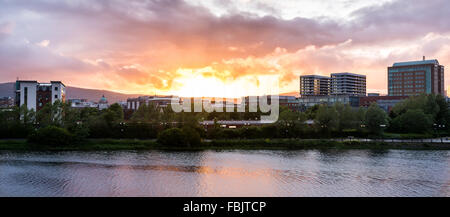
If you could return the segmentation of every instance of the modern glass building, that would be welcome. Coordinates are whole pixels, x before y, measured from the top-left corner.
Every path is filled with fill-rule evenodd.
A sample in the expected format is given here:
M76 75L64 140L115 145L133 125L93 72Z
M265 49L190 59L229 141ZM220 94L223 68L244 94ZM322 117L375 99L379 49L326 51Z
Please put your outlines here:
M412 96L424 93L429 94L440 94L445 96L444 79L444 66L439 64L438 60L425 60L425 58L421 61L399 62L388 68L388 96Z

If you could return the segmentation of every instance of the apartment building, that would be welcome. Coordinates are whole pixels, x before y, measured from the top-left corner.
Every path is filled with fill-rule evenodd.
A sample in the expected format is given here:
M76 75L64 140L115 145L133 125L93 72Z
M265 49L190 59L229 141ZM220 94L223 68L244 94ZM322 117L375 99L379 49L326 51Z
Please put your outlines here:
M48 103L53 103L58 100L65 103L65 98L66 94L65 89L65 85L60 81L52 81L49 83L40 83L36 81L21 80L17 80L15 86L15 104L18 106L26 105L29 110L33 109L34 111L38 111L42 108Z

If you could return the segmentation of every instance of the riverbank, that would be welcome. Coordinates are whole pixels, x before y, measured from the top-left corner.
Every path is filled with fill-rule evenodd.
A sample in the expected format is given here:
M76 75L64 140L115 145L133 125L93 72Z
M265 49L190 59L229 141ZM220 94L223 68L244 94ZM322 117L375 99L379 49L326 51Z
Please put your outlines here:
M235 149L248 150L291 150L314 149L394 149L417 150L450 150L450 143L446 143L419 141L401 141L396 140L388 141L382 141L346 140L341 140L325 139L321 140L305 139L245 139L211 140L203 141L201 145L192 147L164 146L159 145L155 140L112 139L89 139L81 144L61 147L41 146L27 143L26 140L0 140L0 150L15 150L58 151L73 151L128 150L180 150L189 151L212 150L231 150Z

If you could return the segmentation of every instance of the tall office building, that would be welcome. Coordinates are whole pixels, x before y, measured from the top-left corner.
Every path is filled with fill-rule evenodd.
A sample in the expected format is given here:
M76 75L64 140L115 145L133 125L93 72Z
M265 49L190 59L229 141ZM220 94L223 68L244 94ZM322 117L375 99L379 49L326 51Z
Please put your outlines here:
M367 76L358 74L350 73L344 72L346 73L332 73L331 76L331 95L340 95L361 96L365 96L366 94L366 77Z
M36 81L31 81L17 80L15 87L15 95L16 93L15 101L17 106L21 106L25 104L29 110L33 109L35 111L39 110L48 103L53 103L57 100L64 102L65 100L65 86L62 82L58 81L52 81L49 83L39 83Z
M444 87L444 66L439 64L438 60L425 60L425 56L422 61L399 62L388 68L388 96L409 96L418 95L423 93L430 94L440 94L444 96L446 95Z
M313 75L303 75L305 76L300 76L300 94L302 97L311 96L319 96L328 95L330 90L330 78L325 76Z

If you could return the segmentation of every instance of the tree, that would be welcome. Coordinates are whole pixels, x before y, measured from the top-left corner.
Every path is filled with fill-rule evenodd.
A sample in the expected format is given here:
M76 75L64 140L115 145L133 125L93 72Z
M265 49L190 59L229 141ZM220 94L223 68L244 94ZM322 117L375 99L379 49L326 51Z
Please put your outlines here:
M398 132L409 133L423 133L431 130L433 122L432 121L432 116L428 114L428 115L424 113L421 109L412 109L414 110L409 110L405 113L402 114L398 116L393 120L392 121L392 128Z
M356 113L355 115L355 119L356 123L355 124L357 129L360 130L362 129L360 128L364 125L365 121L365 118L367 110L366 108L362 107L360 107Z
M338 126L338 113L334 107L330 107L326 105L321 105L317 110L315 119L316 123L320 129L328 133L333 130L335 130Z
M73 135L66 130L66 129L54 126L48 126L44 128L42 128L31 134L28 138L28 142L35 144L43 145L48 146L65 146L73 144L74 140Z
M307 119L311 120L314 119L315 119L316 115L317 112L320 107L321 106L317 104L313 106L308 108L305 113L306 113Z
M159 133L157 140L158 143L165 146L184 146L188 145L188 144L185 139L185 135L181 129L177 128L172 128L163 131Z
M393 109L392 110L393 114L389 116L391 116L394 118L408 111L408 110L419 109L424 110L422 111L426 114L432 115L434 119L435 118L437 113L438 113L440 108L437 102L437 96L433 94L425 95L427 94L420 94L422 95L410 97L395 105Z
M365 122L368 129L372 134L379 134L381 133L383 129L382 125L387 125L388 123L388 117L385 111L379 107L376 103L372 103L369 107L366 113Z
M119 104L115 103L108 108L108 110L107 108L103 114L103 117L106 122L110 127L111 125L119 123L124 120L123 119L124 116L122 107Z
M294 111L293 111L287 107L281 105L280 109L280 113L279 118L277 122L276 130L279 132L277 133L276 131L272 133L270 134L263 133L262 135L264 136L275 135L287 138L290 137L298 137L298 136L301 132L302 131L305 124L306 119L306 115L305 114Z
M357 128L358 126L357 116L356 115L352 108L347 104L345 105L339 102L334 104L335 109L338 113L338 130L341 131L345 129L348 129Z
M439 108L439 113L438 111L435 117L436 123L436 124L442 128L447 129L449 129L450 119L449 105L446 100L442 95L437 95L436 98L436 102Z
M187 126L185 128L184 126L182 130L185 138L186 139L184 139L186 143L190 146L200 145L201 143L201 138L199 132L197 131L198 130L191 127Z

